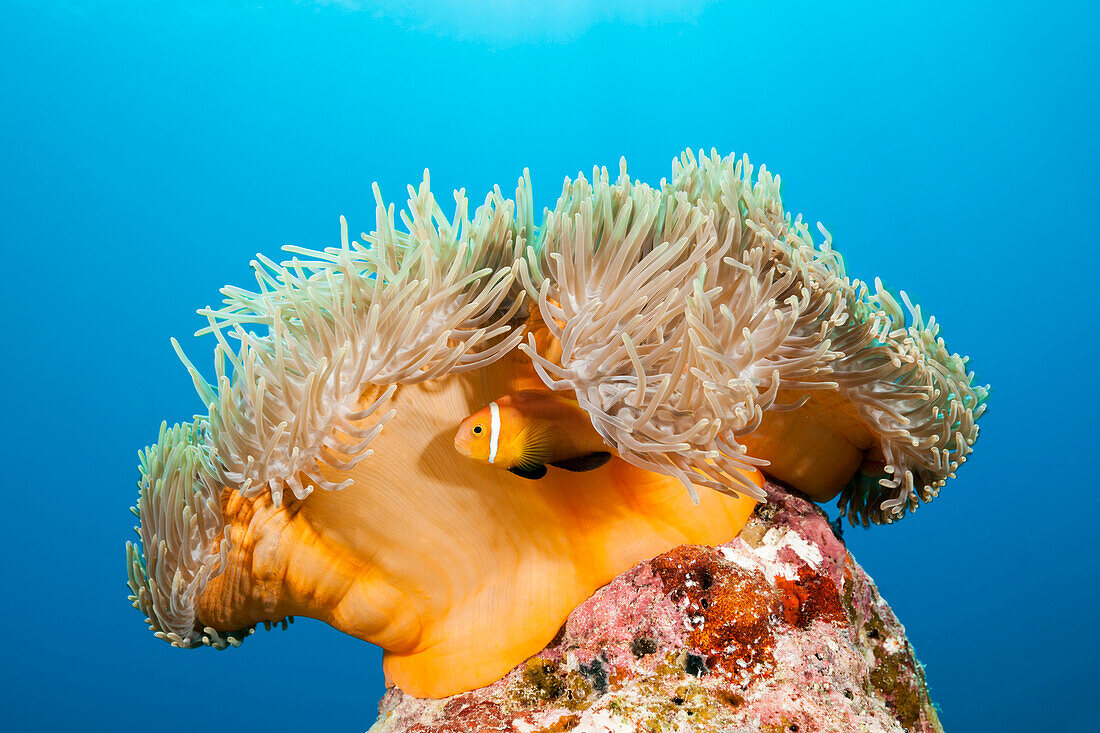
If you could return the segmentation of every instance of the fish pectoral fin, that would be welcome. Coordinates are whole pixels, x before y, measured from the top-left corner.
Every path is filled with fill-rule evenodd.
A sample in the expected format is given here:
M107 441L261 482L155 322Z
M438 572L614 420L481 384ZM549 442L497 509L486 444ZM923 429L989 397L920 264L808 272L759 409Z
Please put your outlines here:
M543 478L547 472L545 465L539 464L531 466L514 466L508 469L508 471L523 478L535 480Z
M611 456L610 452L598 452L564 460L550 462L550 465L570 471L575 472L583 472L596 469L604 465L610 460Z
M514 474L529 479L540 479L546 475L547 471L545 464L551 453L555 438L554 431L549 427L535 421L525 426L517 436L515 443L518 451L518 459L508 470Z
M551 427L536 422L532 422L524 427L517 436L516 443L518 454L516 465L525 469L529 469L546 464L552 453L557 437L556 433Z

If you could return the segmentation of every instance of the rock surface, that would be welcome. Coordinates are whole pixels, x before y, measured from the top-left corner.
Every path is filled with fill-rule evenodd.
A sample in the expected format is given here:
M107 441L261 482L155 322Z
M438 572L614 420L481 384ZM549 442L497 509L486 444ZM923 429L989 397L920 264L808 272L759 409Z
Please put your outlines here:
M762 506L738 538L720 547L682 546L626 571L573 611L551 645L490 686L442 700L415 699L394 688L385 693L372 733L431 733L479 731L544 732L724 731L814 732L819 731L943 731L928 695L923 672L902 628L873 583L834 534L825 514L814 504L769 483L769 503Z

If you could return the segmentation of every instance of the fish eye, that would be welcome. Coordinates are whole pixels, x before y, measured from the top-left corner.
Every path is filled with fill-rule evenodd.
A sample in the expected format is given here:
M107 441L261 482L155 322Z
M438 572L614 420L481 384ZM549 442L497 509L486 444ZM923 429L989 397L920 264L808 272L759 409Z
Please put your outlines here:
M483 426L479 424L480 425L475 425L472 429L473 434L478 435L480 435L483 431Z

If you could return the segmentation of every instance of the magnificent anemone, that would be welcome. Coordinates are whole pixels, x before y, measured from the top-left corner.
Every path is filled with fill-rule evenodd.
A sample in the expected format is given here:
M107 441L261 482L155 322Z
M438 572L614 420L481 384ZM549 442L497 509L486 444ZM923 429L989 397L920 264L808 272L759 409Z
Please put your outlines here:
M158 636L180 647L236 645L257 623L307 615L384 647L387 678L413 695L442 696L489 683L550 641L571 608L624 569L681 543L719 543L735 536L763 494L761 471L823 502L838 495L852 522L891 522L935 496L971 450L986 394L917 309L882 289L849 279L827 233L816 247L806 225L783 211L777 177L735 158L683 153L670 178L655 188L600 169L570 182L536 229L527 173L510 201L496 188L470 219L464 192L456 192L456 214L447 219L430 192L427 173L396 226L395 211L378 200L376 231L321 252L288 246L289 262L257 257L255 290L226 287L224 308L202 310L217 337L212 384L182 355L208 413L190 423L162 429L157 443L141 453L138 544L127 544L130 596ZM604 467L575 475L555 469L535 482L465 459L451 446L455 428L465 417L503 394L531 388L561 392L578 402L615 457Z

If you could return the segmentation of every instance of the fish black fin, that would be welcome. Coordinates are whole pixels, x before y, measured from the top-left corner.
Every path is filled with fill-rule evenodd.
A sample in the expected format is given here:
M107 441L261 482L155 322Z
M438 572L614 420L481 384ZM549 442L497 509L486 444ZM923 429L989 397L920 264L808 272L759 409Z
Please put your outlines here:
M545 465L540 464L529 467L514 466L506 470L512 473L523 478L535 480L543 478L547 472Z
M591 454L563 460L559 461L550 462L550 465L570 471L575 472L583 472L596 469L604 465L610 460L611 456L610 452L597 452Z

